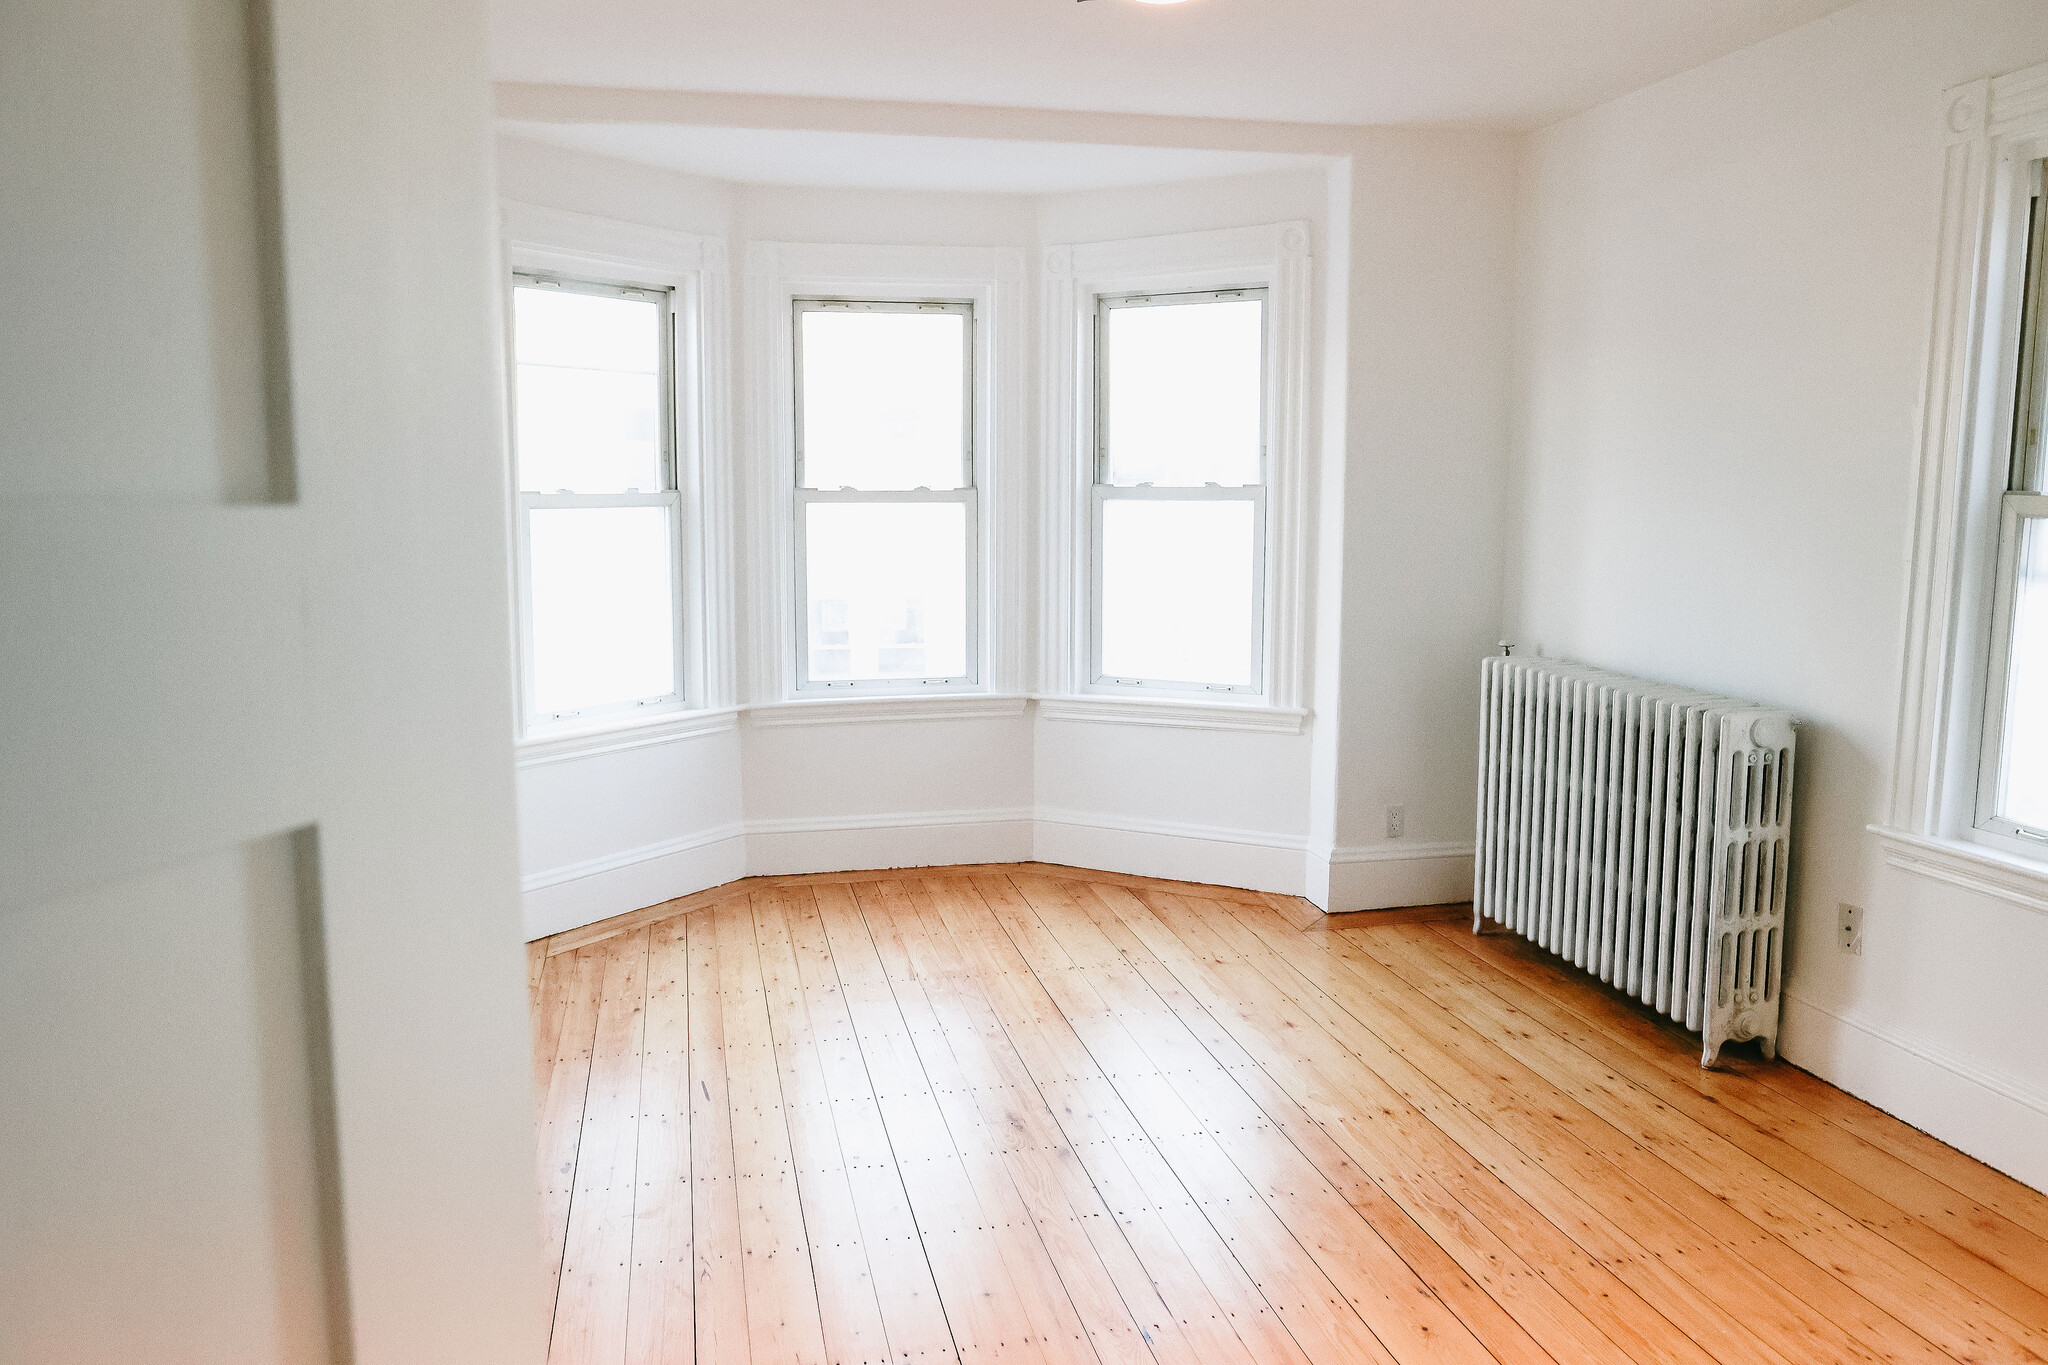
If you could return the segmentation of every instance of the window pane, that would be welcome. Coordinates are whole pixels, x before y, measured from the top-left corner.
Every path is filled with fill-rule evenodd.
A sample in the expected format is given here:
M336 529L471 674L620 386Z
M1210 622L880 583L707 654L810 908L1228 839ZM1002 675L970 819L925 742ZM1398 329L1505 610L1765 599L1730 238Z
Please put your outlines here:
M966 506L962 503L813 503L806 504L806 573L809 679L821 681L964 677L967 673Z
M1109 498L1102 504L1102 671L1105 677L1240 686L1253 682L1252 632L1255 610L1255 505L1248 501L1166 501Z
M802 485L822 489L855 488L867 490L952 489L964 486L966 475L966 316L957 312L852 312L802 311L800 315L802 358Z
M652 492L666 487L662 442L660 306L651 301L518 286L514 291L517 426L516 449L521 488L528 491L593 493Z
M1195 487L1210 483L1236 487L1261 482L1263 358L1263 302L1251 300L1108 308L1103 343L1105 423L1109 484Z
M677 691L674 664L675 605L672 597L670 512L666 507L538 508L529 512L535 710L546 715L669 695Z
M2014 602L1997 813L2035 830L2048 830L2048 519L2038 518L2023 522L2014 585Z

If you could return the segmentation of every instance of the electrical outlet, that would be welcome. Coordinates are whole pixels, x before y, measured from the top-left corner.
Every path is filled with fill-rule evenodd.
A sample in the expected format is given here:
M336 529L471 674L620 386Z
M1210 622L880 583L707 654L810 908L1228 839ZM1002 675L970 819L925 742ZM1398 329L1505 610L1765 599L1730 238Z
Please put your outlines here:
M1405 805L1392 805L1386 808L1386 837L1391 840L1405 837Z
M1860 956L1862 949L1863 911L1861 907L1841 902L1838 907L1838 945L1842 951Z

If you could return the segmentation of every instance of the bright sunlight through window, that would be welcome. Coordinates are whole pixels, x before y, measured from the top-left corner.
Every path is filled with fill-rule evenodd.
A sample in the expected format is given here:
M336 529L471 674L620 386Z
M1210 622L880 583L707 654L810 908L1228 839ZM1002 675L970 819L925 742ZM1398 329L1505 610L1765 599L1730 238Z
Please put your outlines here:
M1094 496L1095 682L1103 686L1255 693L1260 690L1264 600L1264 291L1249 290L1104 298L1098 314L1098 442Z
M518 477L523 689L529 725L680 702L678 655L678 499L674 474L668 292L520 276L514 284L514 442Z
M796 307L797 363L796 531L803 610L799 689L887 690L971 682L976 671L972 633L975 500L972 440L972 314L968 304L798 299Z

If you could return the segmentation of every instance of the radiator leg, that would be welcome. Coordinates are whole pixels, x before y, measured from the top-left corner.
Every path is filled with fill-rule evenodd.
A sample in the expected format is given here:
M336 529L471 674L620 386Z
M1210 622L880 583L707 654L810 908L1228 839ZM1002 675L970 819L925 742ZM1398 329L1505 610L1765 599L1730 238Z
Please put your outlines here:
M1759 1043L1763 1058L1768 1061L1776 1058L1775 1038L1769 1036L1765 1036L1759 1039Z
M1704 1040L1701 1061L1701 1069L1712 1069L1716 1064L1721 1043L1710 1036Z

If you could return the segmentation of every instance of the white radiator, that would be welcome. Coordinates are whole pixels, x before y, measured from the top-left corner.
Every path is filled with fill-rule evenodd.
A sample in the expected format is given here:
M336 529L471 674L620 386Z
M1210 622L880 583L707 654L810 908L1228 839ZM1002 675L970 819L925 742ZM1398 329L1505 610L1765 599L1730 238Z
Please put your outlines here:
M1765 1057L1774 1056L1779 1023L1795 735L1789 712L1553 660L1494 656L1483 663L1473 932L1491 919L1703 1034L1702 1066L1712 1065L1723 1042L1759 1038Z

